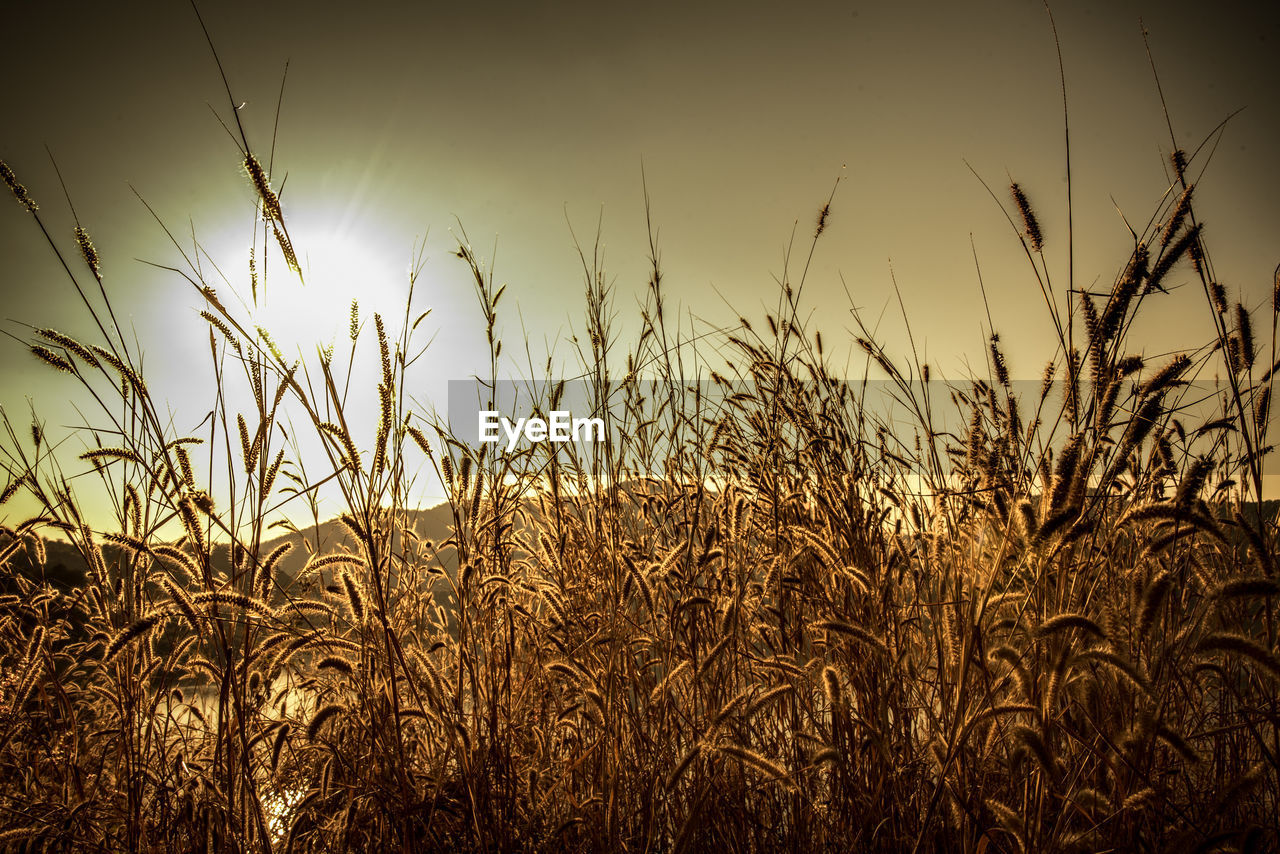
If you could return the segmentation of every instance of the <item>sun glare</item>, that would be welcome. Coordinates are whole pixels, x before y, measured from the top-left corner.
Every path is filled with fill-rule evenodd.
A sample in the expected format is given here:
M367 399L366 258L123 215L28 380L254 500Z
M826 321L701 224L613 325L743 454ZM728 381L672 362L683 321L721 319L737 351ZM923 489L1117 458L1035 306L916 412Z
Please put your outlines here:
M273 275L255 313L255 320L286 353L313 352L315 347L341 346L348 334L352 300L358 302L360 318L371 318L376 311L391 319L403 310L408 287L408 274L403 265L397 264L388 252L358 233L336 229L298 242L299 256L302 267L302 282L293 276Z

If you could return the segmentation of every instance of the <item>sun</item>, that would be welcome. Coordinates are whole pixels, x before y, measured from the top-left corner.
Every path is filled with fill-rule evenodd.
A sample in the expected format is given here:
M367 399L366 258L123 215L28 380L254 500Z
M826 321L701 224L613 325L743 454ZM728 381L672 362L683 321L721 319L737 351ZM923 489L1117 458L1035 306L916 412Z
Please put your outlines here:
M348 335L353 301L358 303L360 318L371 318L376 311L389 319L404 311L404 302L408 294L407 264L396 263L394 256L371 237L350 229L335 228L311 234L297 246L301 277L286 274L278 266L261 296L253 318L285 352L305 352L340 344Z

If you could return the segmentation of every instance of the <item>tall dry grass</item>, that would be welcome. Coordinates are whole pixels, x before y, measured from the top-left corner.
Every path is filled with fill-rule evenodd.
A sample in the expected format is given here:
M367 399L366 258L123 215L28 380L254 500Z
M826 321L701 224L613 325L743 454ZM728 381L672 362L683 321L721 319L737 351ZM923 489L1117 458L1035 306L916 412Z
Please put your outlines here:
M4 501L24 492L41 510L0 530L5 592L0 599L0 849L103 851L875 851L1268 850L1280 845L1276 523L1261 502L1280 280L1268 338L1216 280L1195 203L1196 158L1174 152L1170 188L1104 293L1055 293L1045 258L1053 249L1023 188L1013 185L1006 203L1061 340L1038 394L1017 394L997 335L991 336L987 376L940 391L916 356L896 357L863 328L868 376L890 385L909 429L868 404L872 386L834 373L821 336L801 320L805 270L784 275L775 311L699 345L668 315L656 240L638 339L620 342L600 255L582 250L586 320L582 378L616 442L477 451L405 403L417 321L411 289L402 318L351 316L351 344L376 349L379 369L370 387L330 351L294 362L189 265L182 273L205 301L212 416L192 435L175 432L114 321L88 231L78 230L79 268L44 228L38 208L6 165L2 175L62 261L99 333L91 342L37 329L29 349L100 407L87 452L65 460L37 425L30 436L6 421ZM1139 311L1175 277L1199 283L1217 336L1155 363L1132 353L1128 336ZM249 302L262 297L270 256L297 270L272 174L239 134L261 226ZM493 381L500 379L499 287L464 238L456 253L473 275ZM449 535L429 540L409 503L423 466L448 490ZM79 586L53 584L45 535L70 541L88 569ZM1226 380L1218 412L1189 421L1190 381L1220 368ZM91 471L113 499L113 518L85 518L73 477ZM316 496L322 488L342 497L341 540L321 542ZM266 526L281 501L293 509L294 531L282 541ZM377 406L373 433L355 432L355 409ZM304 455L294 429L310 429L319 450ZM809 250L818 245L835 199L826 201ZM958 413L963 430L942 429L944 409ZM551 382L542 410L554 408L563 389Z

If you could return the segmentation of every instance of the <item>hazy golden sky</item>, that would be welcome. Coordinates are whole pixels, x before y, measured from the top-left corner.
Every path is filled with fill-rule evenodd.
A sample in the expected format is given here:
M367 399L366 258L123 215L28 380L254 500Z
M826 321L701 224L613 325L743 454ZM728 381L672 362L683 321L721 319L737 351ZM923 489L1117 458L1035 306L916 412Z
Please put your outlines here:
M889 300L893 270L926 358L950 377L981 361L986 315L978 300L975 249L1015 376L1036 377L1051 353L1048 317L1016 236L966 162L1006 201L1009 178L1021 182L1041 216L1051 269L1065 285L1065 166L1057 59L1045 7L1029 0L893 3L434 3L222 2L203 8L255 148L268 149L284 62L290 63L276 151L275 185L287 174L284 209L296 245L315 273L304 304L278 297L300 343L329 340L343 326L351 293L387 310L395 305L414 239L429 233L421 303L433 308L435 340L420 398L474 372L484 332L463 265L452 254L456 218L510 288L501 325L513 355L529 337L537 355L580 327L582 275L566 219L589 246L600 217L621 321L632 326L647 274L641 165L646 174L671 298L706 325L728 324L772 306L793 226L800 259L835 179L844 174L805 292L816 323L838 354L849 350L849 298L874 320ZM134 259L177 264L178 256L128 187L132 184L173 230L202 240L226 274L243 287L254 200L234 146L209 109L228 117L226 97L195 17L185 2L25 4L7 11L4 128L0 148L70 250L70 219L43 146L55 154L80 215L102 254L108 286L144 346L152 384L171 400L177 425L194 425L209 405L198 396L208 348L189 286ZM1169 136L1140 35L1144 20L1180 145L1192 150L1233 110L1196 198L1219 276L1253 308L1267 304L1280 249L1278 132L1280 27L1270 3L1063 2L1056 9L1071 110L1077 286L1109 286L1131 243L1117 209L1141 230L1168 185ZM0 204L0 275L6 330L22 338L26 322L92 337L73 291L21 207ZM23 423L30 396L54 424L76 421L64 404L71 387L6 338L1 344L0 402ZM1211 329L1202 296L1187 287L1153 303L1137 333L1153 353L1206 341ZM880 328L892 351L906 348L895 306ZM326 264L344 271L339 281L323 282Z

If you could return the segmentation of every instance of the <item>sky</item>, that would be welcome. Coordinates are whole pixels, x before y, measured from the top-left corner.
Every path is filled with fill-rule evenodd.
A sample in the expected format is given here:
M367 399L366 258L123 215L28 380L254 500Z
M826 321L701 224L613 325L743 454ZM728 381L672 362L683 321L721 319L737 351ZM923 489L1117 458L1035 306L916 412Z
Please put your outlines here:
M873 321L891 354L908 352L894 288L900 289L914 341L936 374L960 379L981 362L988 325L977 270L1015 377L1036 378L1053 353L1051 324L1015 231L1006 218L1010 180L1024 187L1045 228L1047 261L1057 284L1067 282L1066 167L1058 60L1046 7L1030 0L879 3L431 3L231 2L201 7L253 147L274 154L273 175L308 280L305 289L280 277L271 282L266 320L297 353L341 338L353 295L365 311L402 312L407 266L420 240L427 258L415 300L433 313L421 329L432 342L414 389L415 404L430 408L448 383L482 370L483 324L464 265L452 254L463 232L508 290L498 324L509 354L573 356L569 337L582 330L583 274L575 240L590 253L598 234L621 328L634 330L647 278L646 187L670 301L696 332L761 318L775 302L790 242L792 279L807 254L818 212L836 186L828 223L805 284L805 304L835 358L857 372L851 305ZM49 159L53 153L79 216L102 256L105 281L118 314L142 346L148 377L184 430L208 410L207 338L197 315L201 302L180 277L143 262L180 267L182 258L138 197L189 247L193 233L237 291L245 294L254 200L234 143L219 123L232 113L208 45L189 4L146 0L117 4L24 4L7 12L10 34L0 62L7 85L0 156L15 170L65 251L74 253L71 214ZM1132 246L1124 221L1144 225L1169 186L1170 134L1142 38L1144 26L1179 146L1214 148L1196 196L1219 279L1251 309L1268 306L1279 252L1280 22L1273 3L1083 2L1055 6L1070 117L1075 285L1108 287ZM80 423L70 379L54 376L25 351L26 324L53 327L92 340L92 328L64 274L21 206L0 203L1 404L20 426L34 404L52 433ZM1150 355L1202 343L1212 334L1202 295L1187 286L1150 305L1133 339Z

